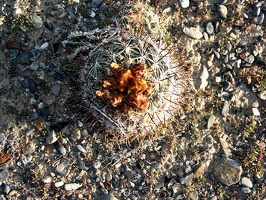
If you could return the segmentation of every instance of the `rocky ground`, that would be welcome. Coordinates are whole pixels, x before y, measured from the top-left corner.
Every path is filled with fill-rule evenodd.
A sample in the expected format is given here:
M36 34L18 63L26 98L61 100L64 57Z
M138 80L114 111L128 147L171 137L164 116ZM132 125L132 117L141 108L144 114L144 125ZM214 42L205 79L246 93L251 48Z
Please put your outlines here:
M85 32L108 26L116 15L128 2L101 0L37 1L11 1L5 0L0 6L0 112L0 199L142 199L266 199L266 150L265 146L266 138L266 31L266 2L261 0L208 0L152 1L147 4L165 20L172 42L179 46L180 54L184 55L184 67L191 72L191 86L188 91L188 106L181 115L177 114L164 128L163 132L149 138L129 143L116 143L104 133L99 130L98 125L76 107L69 104L69 96L77 103L79 96L74 96L71 83L73 73L69 69L71 63L67 58L68 52L62 44L70 32L79 31Z

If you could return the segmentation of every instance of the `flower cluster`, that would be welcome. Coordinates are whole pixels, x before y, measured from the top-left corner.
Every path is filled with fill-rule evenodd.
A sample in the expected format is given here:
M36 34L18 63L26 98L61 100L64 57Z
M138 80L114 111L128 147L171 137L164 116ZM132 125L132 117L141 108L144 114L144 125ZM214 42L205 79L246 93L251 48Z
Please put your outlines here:
M151 94L152 88L143 77L147 70L145 64L136 64L131 67L131 69L125 69L120 66L116 63L112 62L111 65L112 76L107 78L103 82L103 88L96 91L96 95L108 101L112 107L116 107L121 109L122 113L128 114L134 109L140 110L144 110L147 106L148 102L148 96Z

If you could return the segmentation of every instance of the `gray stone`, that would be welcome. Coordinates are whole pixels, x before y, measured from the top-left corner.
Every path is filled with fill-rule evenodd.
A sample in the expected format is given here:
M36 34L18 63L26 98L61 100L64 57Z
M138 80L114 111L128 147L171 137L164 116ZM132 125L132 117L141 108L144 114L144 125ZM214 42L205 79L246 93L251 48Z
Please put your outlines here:
M245 186L249 188L252 188L253 187L253 183L252 182L249 178L245 177L244 176L241 180L241 185Z
M133 176L133 174L131 170L128 170L124 172L124 173L128 180L130 180Z
M5 170L0 171L0 182L1 182L8 178L9 177L9 173L8 170L4 169Z
M211 35L212 34L214 33L214 27L212 23L213 22L208 22L206 26L206 32Z
M104 195L103 195L93 198L93 200L119 200L111 194L106 194Z
M43 25L43 21L41 17L35 14L32 15L34 26L37 30L38 29L42 27Z
M61 85L59 84L55 84L51 89L51 93L55 96L59 96L60 91L61 87Z
M221 113L223 117L227 117L229 113L229 105L228 101L225 101L223 105L223 107Z
M246 194L249 193L251 193L251 189L247 187L241 187L241 191Z
M217 160L214 166L214 174L217 180L218 180L222 183L228 186L230 186L239 182L241 177L242 172L242 168L241 164L231 159L227 159L219 158L221 159Z
M189 2L190 4L189 0L179 0L180 6L183 8L188 8L189 6Z
M63 163L61 163L56 166L55 171L58 175L63 176L67 176L69 174L71 167L71 163L70 161L66 161Z
M11 49L9 52L10 59L14 60L15 59L18 57L19 53L19 49Z
M30 57L30 53L26 51L25 51L21 53L20 53L18 57L19 63L25 65L30 65L31 64Z
M183 33L190 37L194 39L201 39L203 36L202 32L198 29L194 27L189 27L191 28L185 27L183 29Z
M266 89L265 91L261 91L258 95L258 97L262 100L266 100Z
M183 184L192 183L194 175L194 173L191 173L185 177L181 178L180 180L181 184Z
M256 6L256 8L255 6L252 10L252 14L256 16L258 16L260 14L261 8Z
M250 64L252 64L254 61L254 56L252 54L250 55L244 59L244 61Z
M262 24L264 20L264 15L262 12L260 15L253 18L253 23L257 24L258 25Z
M217 7L218 11L218 15L219 13L220 17L225 18L227 18L228 11L226 7L227 6L222 5L218 5L218 9Z

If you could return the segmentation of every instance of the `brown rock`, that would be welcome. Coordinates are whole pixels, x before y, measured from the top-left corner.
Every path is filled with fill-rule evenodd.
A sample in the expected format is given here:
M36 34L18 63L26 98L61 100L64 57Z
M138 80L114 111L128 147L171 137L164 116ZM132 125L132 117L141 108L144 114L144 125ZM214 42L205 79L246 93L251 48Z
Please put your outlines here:
M20 42L16 40L9 40L5 43L7 44L5 45L7 49L20 49L21 47Z

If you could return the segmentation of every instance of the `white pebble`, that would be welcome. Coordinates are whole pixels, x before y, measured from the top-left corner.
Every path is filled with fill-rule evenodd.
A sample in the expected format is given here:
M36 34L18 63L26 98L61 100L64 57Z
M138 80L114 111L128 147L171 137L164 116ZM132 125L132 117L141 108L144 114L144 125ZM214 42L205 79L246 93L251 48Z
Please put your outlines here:
M256 116L260 116L260 112L259 112L258 108L252 108L253 115Z
M43 50L47 48L49 44L50 43L47 42L43 43L40 47L41 50Z
M83 186L82 185L82 184L75 183L71 183L69 184L65 184L65 188L64 186L65 190L70 191L78 189Z
M64 185L64 182L60 181L59 182L55 182L54 185L56 187L60 187Z
M188 8L189 6L189 2L190 4L189 0L179 0L180 4L181 7L184 8Z

